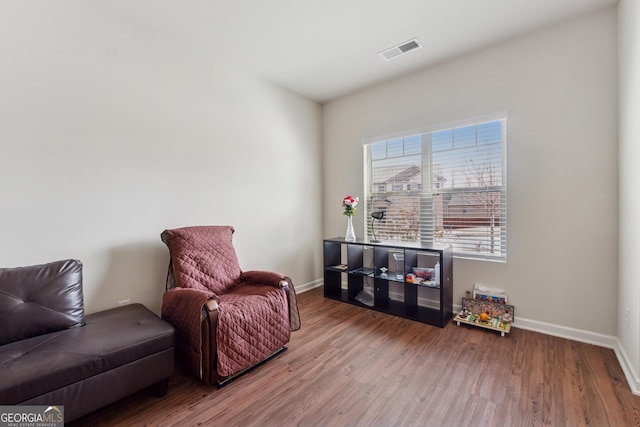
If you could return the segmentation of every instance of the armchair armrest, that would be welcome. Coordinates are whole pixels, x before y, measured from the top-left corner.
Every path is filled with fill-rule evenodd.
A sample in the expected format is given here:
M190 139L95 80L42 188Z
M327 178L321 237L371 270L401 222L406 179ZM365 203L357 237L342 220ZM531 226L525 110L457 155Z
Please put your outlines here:
M208 366L203 366L202 351L208 347L203 347L203 343L209 343L211 330L215 335L215 328L208 325L217 321L218 311L209 309L209 305L219 302L217 297L213 292L190 288L172 288L163 294L162 311L162 318L174 326L177 333L176 347L189 367L202 378L203 373Z
M253 270L253 271L242 272L240 276L240 281L250 283L268 285L274 287L283 289L287 296L289 311L289 317L290 327L292 331L298 330L300 327L300 318L297 303L297 296L292 282L289 276L274 272L268 271Z
M162 313L162 318L170 322L181 323L186 317L183 313L188 313L192 316L199 315L204 306L210 311L212 310L208 307L216 308L219 301L216 295L212 292L189 288L172 288L163 294Z
M241 282L249 282L251 283L267 285L280 288L288 288L291 283L291 281L289 277L279 273L269 271L254 270L250 271L242 272L240 278Z

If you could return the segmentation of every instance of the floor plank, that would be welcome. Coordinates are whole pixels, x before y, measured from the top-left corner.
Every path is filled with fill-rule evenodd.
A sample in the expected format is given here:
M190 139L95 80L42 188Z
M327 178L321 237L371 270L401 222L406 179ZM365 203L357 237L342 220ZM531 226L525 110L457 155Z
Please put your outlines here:
M450 323L443 329L322 298L322 288L298 295L303 327L293 334L288 351L220 389L200 383L178 365L166 396L158 399L143 391L79 419L67 426L182 426L205 425L238 426L536 426L640 426L640 398L631 393L613 350L514 328L505 338L494 332Z

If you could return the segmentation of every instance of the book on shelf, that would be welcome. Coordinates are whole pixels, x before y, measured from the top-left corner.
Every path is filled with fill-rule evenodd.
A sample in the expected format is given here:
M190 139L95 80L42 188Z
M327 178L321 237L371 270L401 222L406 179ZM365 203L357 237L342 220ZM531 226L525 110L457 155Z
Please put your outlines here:
M330 268L338 270L345 271L349 268L348 267L346 264L339 264L331 267Z

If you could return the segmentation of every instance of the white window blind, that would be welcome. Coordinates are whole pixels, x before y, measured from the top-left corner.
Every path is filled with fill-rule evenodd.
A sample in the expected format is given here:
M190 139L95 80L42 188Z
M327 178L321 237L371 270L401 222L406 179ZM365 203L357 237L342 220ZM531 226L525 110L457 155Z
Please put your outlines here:
M367 237L371 239L451 244L456 256L506 260L507 215L506 150L506 117L425 132L419 132L386 139L375 139L364 144L365 164L365 196L367 224ZM384 218L373 221L372 212L384 212Z

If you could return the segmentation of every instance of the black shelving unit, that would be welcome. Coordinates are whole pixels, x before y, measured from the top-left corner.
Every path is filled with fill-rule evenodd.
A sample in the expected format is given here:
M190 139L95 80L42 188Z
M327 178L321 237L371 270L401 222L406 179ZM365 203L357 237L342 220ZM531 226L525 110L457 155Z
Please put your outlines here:
M376 243L363 240L348 242L341 238L324 239L324 297L441 327L451 320L453 313L453 277L452 248L448 246L398 242L382 242ZM407 282L406 277L414 267L435 268L439 262L439 283L430 283L426 286ZM365 305L359 296L369 296ZM384 266L387 270L386 276L381 270Z

